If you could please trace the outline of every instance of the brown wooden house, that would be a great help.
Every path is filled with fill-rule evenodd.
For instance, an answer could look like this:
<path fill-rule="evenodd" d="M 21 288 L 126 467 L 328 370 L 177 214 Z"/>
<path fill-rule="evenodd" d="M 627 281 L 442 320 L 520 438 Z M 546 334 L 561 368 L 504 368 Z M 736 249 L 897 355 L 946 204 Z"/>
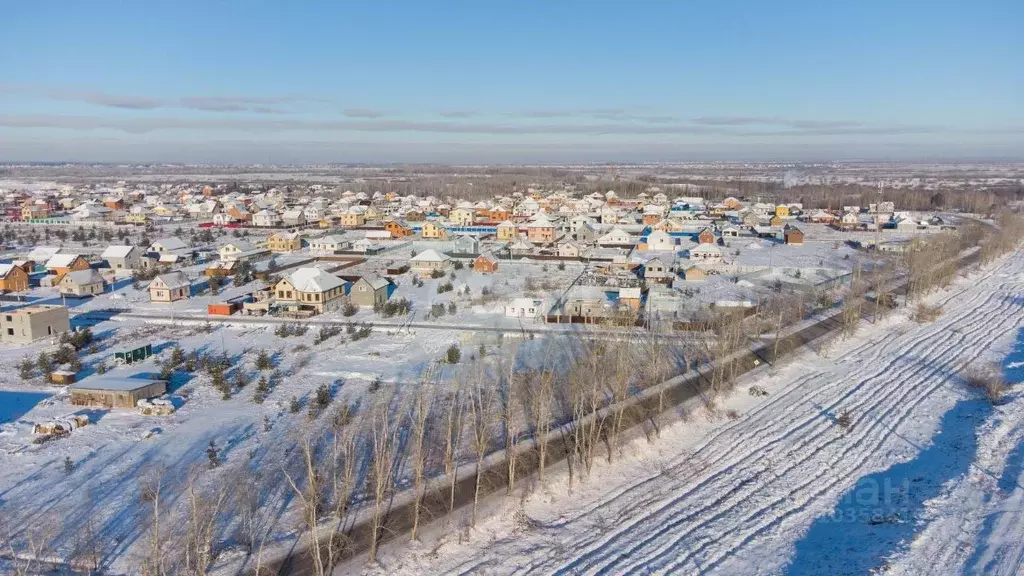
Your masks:
<path fill-rule="evenodd" d="M 481 273 L 492 273 L 498 270 L 498 261 L 493 257 L 485 254 L 481 254 L 474 259 L 472 266 L 474 271 Z"/>
<path fill-rule="evenodd" d="M 413 229 L 396 220 L 391 220 L 384 224 L 385 230 L 389 232 L 393 238 L 402 238 L 414 235 Z"/>
<path fill-rule="evenodd" d="M 28 289 L 29 281 L 28 275 L 23 268 L 13 264 L 0 264 L 0 291 L 5 292 L 20 292 Z"/>

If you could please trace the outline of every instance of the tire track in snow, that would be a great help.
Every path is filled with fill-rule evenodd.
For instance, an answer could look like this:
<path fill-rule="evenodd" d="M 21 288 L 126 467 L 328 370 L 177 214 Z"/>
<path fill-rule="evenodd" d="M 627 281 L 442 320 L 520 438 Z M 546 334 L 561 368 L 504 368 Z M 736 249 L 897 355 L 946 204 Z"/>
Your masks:
<path fill-rule="evenodd" d="M 735 555 L 738 550 L 758 537 L 762 536 L 777 527 L 789 518 L 798 514 L 804 510 L 812 503 L 837 488 L 847 474 L 855 474 L 884 443 L 889 440 L 890 436 L 886 435 L 876 441 L 870 449 L 861 456 L 859 460 L 844 471 L 834 472 L 827 469 L 817 479 L 829 472 L 835 479 L 823 488 L 812 494 L 796 507 L 788 509 L 779 517 L 759 525 L 738 544 L 712 558 L 709 563 L 704 565 L 704 569 L 712 569 L 718 566 L 725 560 Z M 763 518 L 769 510 L 785 503 L 788 499 L 784 498 L 778 500 L 764 509 L 753 513 L 743 520 L 743 524 L 750 524 Z M 890 429 L 895 430 L 902 424 L 913 410 L 912 408 L 905 412 Z M 926 397 L 946 384 L 948 378 L 941 381 L 926 392 L 921 398 Z M 708 541 L 692 553 L 698 554 L 714 545 L 715 541 Z M 977 358 L 981 353 L 982 347 L 979 352 L 961 364 L 965 365 Z M 999 335 L 995 335 L 986 342 L 986 346 L 1000 337 Z M 928 375 L 932 375 L 942 371 L 935 370 Z M 812 481 L 802 488 L 814 485 Z M 920 400 L 914 403 L 914 409 L 919 404 Z"/>
<path fill-rule="evenodd" d="M 821 482 L 822 478 L 850 458 L 861 458 L 848 467 L 855 471 L 888 436 L 886 428 L 875 423 L 894 417 L 895 406 L 905 406 L 898 416 L 900 421 L 929 393 L 943 384 L 941 383 L 923 392 L 918 386 L 904 388 L 899 397 L 873 395 L 876 400 L 873 405 L 888 404 L 891 408 L 869 426 L 857 426 L 854 430 L 867 430 L 854 438 L 838 435 L 832 426 L 819 427 L 813 436 L 805 437 L 799 448 L 813 444 L 821 435 L 830 434 L 831 438 L 824 443 L 816 446 L 809 454 L 803 455 L 791 466 L 774 475 L 774 479 L 756 487 L 757 492 L 770 487 L 780 478 L 784 478 L 800 469 L 813 465 L 817 457 L 835 444 L 846 445 L 827 465 L 813 466 L 819 471 L 791 492 L 799 493 Z M 672 538 L 655 548 L 653 558 L 647 553 L 640 555 L 649 568 L 658 570 L 669 561 L 668 556 L 682 540 L 704 525 L 713 526 L 735 513 L 754 494 L 743 494 L 735 499 L 736 504 L 719 511 L 710 517 L 705 517 L 712 507 L 694 513 L 690 516 L 696 521 L 681 533 L 673 531 Z M 776 499 L 749 514 L 740 524 L 745 524 L 769 517 L 768 512 L 791 501 L 791 496 Z M 939 369 L 928 370 L 915 363 L 915 368 L 908 374 L 906 370 L 892 374 L 902 379 L 923 383 L 926 379 L 921 377 L 935 374 Z M 681 559 L 698 556 L 718 539 L 720 535 L 700 534 L 702 542 L 696 549 L 688 546 L 688 553 Z M 831 488 L 840 480 L 836 480 L 808 499 L 805 503 Z M 867 450 L 862 450 L 863 443 L 873 441 L 873 445 Z M 944 349 L 949 350 L 963 343 L 962 339 Z M 673 522 L 664 532 L 678 527 L 680 523 Z M 857 404 L 857 411 L 864 408 L 863 404 Z M 876 432 L 882 432 L 882 437 L 876 438 Z M 761 477 L 761 473 L 755 472 L 755 478 Z M 833 476 L 840 478 L 844 475 L 840 473 Z M 833 404 L 838 405 L 842 399 Z"/>
<path fill-rule="evenodd" d="M 929 338 L 929 337 L 934 338 L 935 335 L 934 332 L 926 332 L 921 335 L 919 339 L 921 340 Z M 978 298 L 982 298 L 986 296 L 982 293 L 976 295 L 972 302 L 974 305 L 973 309 L 976 310 L 977 302 Z M 966 314 L 970 314 L 972 310 L 968 310 Z M 956 297 L 955 294 L 949 298 L 951 299 Z M 608 544 L 607 540 L 601 544 Z M 962 341 L 962 338 L 958 339 Z"/>

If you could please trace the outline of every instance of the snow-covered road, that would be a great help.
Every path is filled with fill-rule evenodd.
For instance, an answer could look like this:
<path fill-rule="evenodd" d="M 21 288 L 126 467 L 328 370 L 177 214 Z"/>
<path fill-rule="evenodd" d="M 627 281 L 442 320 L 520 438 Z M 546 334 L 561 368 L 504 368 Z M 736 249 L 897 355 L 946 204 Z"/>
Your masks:
<path fill-rule="evenodd" d="M 1024 312 L 1024 254 L 1018 253 L 932 297 L 945 313 L 933 324 L 917 325 L 898 315 L 877 326 L 865 325 L 858 336 L 836 344 L 824 357 L 808 351 L 771 374 L 755 377 L 771 394 L 765 399 L 752 399 L 742 392 L 725 403 L 742 413 L 737 420 L 708 422 L 696 417 L 671 429 L 653 446 L 636 446 L 637 457 L 598 469 L 594 478 L 571 495 L 535 494 L 524 508 L 531 522 L 513 523 L 498 517 L 482 525 L 468 543 L 440 543 L 435 551 L 396 552 L 382 563 L 387 574 L 694 574 L 860 574 L 882 569 L 901 574 L 972 573 L 1019 574 L 1024 567 L 1024 393 L 1013 387 L 1005 403 L 995 407 L 963 385 L 959 373 L 972 362 L 999 360 L 1012 380 L 1020 381 Z M 845 412 L 853 421 L 845 432 L 836 420 Z M 752 376 L 739 389 L 755 382 Z"/>

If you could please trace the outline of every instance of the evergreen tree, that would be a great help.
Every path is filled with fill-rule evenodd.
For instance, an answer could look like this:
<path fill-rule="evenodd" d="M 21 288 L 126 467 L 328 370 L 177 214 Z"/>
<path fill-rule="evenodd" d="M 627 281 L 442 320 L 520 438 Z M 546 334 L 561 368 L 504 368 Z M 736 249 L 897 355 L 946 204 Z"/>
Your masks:
<path fill-rule="evenodd" d="M 218 467 L 221 463 L 219 455 L 220 450 L 216 445 L 214 440 L 210 440 L 208 447 L 206 450 L 206 454 L 208 458 L 210 467 L 211 469 Z"/>

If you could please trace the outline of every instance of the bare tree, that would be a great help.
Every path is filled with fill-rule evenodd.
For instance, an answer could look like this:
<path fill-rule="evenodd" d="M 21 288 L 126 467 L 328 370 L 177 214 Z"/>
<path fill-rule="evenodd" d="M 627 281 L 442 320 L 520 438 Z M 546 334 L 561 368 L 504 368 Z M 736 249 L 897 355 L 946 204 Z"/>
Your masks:
<path fill-rule="evenodd" d="M 355 408 L 347 404 L 341 404 L 334 413 L 331 422 L 332 437 L 331 448 L 331 455 L 328 461 L 330 486 L 334 517 L 329 534 L 328 565 L 333 565 L 335 552 L 340 553 L 347 545 L 344 528 L 352 495 L 357 487 L 357 467 L 359 460 L 359 444 L 361 436 L 363 420 L 356 417 Z"/>
<path fill-rule="evenodd" d="M 410 532 L 410 539 L 414 541 L 417 539 L 425 477 L 425 470 L 427 447 L 425 443 L 427 432 L 427 427 L 433 395 L 432 372 L 429 372 L 421 379 L 412 400 L 412 413 L 410 417 L 411 427 L 411 453 L 413 477 L 413 522 Z"/>
<path fill-rule="evenodd" d="M 459 459 L 459 451 L 463 435 L 465 402 L 463 396 L 461 379 L 454 379 L 452 383 L 452 389 L 447 398 L 447 407 L 444 418 L 444 471 L 449 480 L 449 497 L 448 512 L 453 511 Z"/>
<path fill-rule="evenodd" d="M 323 491 L 322 478 L 317 466 L 319 458 L 317 447 L 320 439 L 314 436 L 317 428 L 311 425 L 299 433 L 298 444 L 301 461 L 299 471 L 291 472 L 285 467 L 284 474 L 289 484 L 299 501 L 302 522 L 310 540 L 310 553 L 313 563 L 315 576 L 324 576 L 330 567 L 326 565 L 320 538 L 319 526 L 323 501 Z"/>
<path fill-rule="evenodd" d="M 374 501 L 374 505 L 371 523 L 371 533 L 368 557 L 371 564 L 376 563 L 378 547 L 386 513 L 386 505 L 392 489 L 397 442 L 398 428 L 393 420 L 391 412 L 391 398 L 385 398 L 372 407 L 370 415 L 370 438 L 372 446 L 372 457 L 369 484 Z"/>
<path fill-rule="evenodd" d="M 546 463 L 547 449 L 547 436 L 551 429 L 553 413 L 554 393 L 554 373 L 549 370 L 543 370 L 539 372 L 531 372 L 526 375 L 529 384 L 533 385 L 529 395 L 529 409 L 532 416 L 532 433 L 538 459 L 538 480 L 543 486 Z"/>
<path fill-rule="evenodd" d="M 483 378 L 482 370 L 478 377 L 474 378 L 470 391 L 469 403 L 471 418 L 471 440 L 476 462 L 475 473 L 474 495 L 471 515 L 470 526 L 476 526 L 477 514 L 483 471 L 483 462 L 491 445 L 495 412 L 492 397 L 494 388 L 482 383 Z"/>
<path fill-rule="evenodd" d="M 227 485 L 222 476 L 206 478 L 206 482 L 201 484 L 198 471 L 193 471 L 188 478 L 185 492 L 187 512 L 185 523 L 185 534 L 179 549 L 183 555 L 184 567 L 188 573 L 205 576 L 213 558 L 213 548 L 219 514 L 228 496 Z"/>
<path fill-rule="evenodd" d="M 506 471 L 508 480 L 506 493 L 511 496 L 515 489 L 518 441 L 520 426 L 519 417 L 516 408 L 521 402 L 522 393 L 520 389 L 522 381 L 513 374 L 510 367 L 503 379 L 504 391 L 501 400 L 501 418 L 503 431 L 506 462 Z"/>
<path fill-rule="evenodd" d="M 149 508 L 148 546 L 141 563 L 142 572 L 146 576 L 162 576 L 167 573 L 166 566 L 167 560 L 164 545 L 165 536 L 163 532 L 162 520 L 163 508 L 163 471 L 159 468 L 154 468 L 143 478 L 140 488 L 140 498 L 143 504 Z"/>

